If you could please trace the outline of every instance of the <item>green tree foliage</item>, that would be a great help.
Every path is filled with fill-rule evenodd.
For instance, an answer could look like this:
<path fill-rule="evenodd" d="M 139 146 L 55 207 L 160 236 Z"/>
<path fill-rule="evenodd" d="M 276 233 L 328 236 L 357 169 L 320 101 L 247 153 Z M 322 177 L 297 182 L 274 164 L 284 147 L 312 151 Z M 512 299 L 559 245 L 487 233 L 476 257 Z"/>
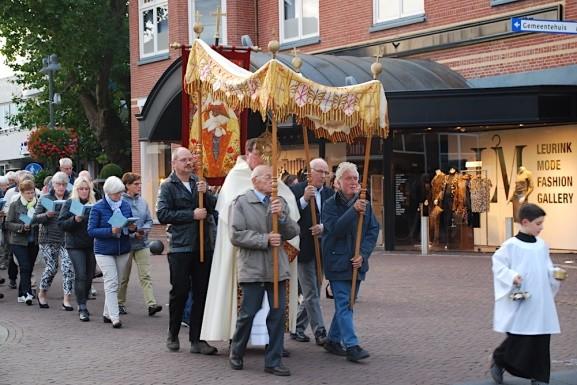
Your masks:
<path fill-rule="evenodd" d="M 102 179 L 106 179 L 111 176 L 116 176 L 119 178 L 121 178 L 123 174 L 122 168 L 119 166 L 113 163 L 109 163 L 109 164 L 104 165 L 101 171 L 100 170 L 99 178 Z"/>
<path fill-rule="evenodd" d="M 24 128 L 31 128 L 37 125 L 45 125 L 49 122 L 47 81 L 41 72 L 42 58 L 54 53 L 58 56 L 62 69 L 55 74 L 55 91 L 61 94 L 62 104 L 54 106 L 57 125 L 73 128 L 80 134 L 79 157 L 89 160 L 95 158 L 103 150 L 109 160 L 120 165 L 125 169 L 130 169 L 130 132 L 127 109 L 130 101 L 128 26 L 127 0 L 1 0 L 0 5 L 0 36 L 6 41 L 1 51 L 17 74 L 17 81 L 27 90 L 36 89 L 41 90 L 38 97 L 20 100 L 20 113 L 13 119 Z"/>

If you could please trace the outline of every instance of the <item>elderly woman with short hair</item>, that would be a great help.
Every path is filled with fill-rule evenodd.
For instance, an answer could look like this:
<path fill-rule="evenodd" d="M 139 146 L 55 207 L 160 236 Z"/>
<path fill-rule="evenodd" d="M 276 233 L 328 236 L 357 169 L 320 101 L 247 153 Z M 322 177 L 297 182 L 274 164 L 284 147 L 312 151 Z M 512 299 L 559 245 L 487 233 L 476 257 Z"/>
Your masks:
<path fill-rule="evenodd" d="M 93 206 L 89 217 L 88 228 L 88 234 L 94 238 L 94 251 L 97 263 L 103 274 L 105 297 L 103 319 L 104 323 L 111 323 L 114 328 L 123 327 L 119 317 L 118 294 L 119 280 L 128 262 L 131 245 L 129 235 L 137 229 L 135 224 L 125 227 L 114 227 L 108 222 L 115 212 L 120 212 L 124 217 L 128 218 L 132 216 L 132 211 L 129 203 L 122 198 L 122 193 L 126 190 L 123 183 L 118 177 L 112 176 L 106 179 L 103 188 L 105 197 Z"/>
<path fill-rule="evenodd" d="M 72 264 L 64 245 L 64 234 L 57 221 L 59 211 L 49 211 L 41 202 L 42 196 L 36 207 L 33 223 L 40 223 L 39 240 L 39 247 L 45 263 L 45 268 L 40 281 L 40 289 L 38 293 L 38 301 L 40 308 L 48 308 L 47 297 L 47 292 L 50 287 L 57 272 L 60 258 L 63 283 L 64 298 L 62 304 L 62 309 L 68 311 L 72 311 L 71 298 L 74 279 L 74 272 Z M 62 172 L 56 172 L 52 178 L 52 187 L 48 194 L 43 195 L 43 197 L 53 201 L 68 199 L 68 193 L 66 189 L 68 184 L 68 176 Z"/>
<path fill-rule="evenodd" d="M 90 320 L 87 305 L 87 299 L 90 291 L 95 270 L 95 258 L 93 248 L 93 239 L 89 235 L 87 230 L 88 216 L 83 209 L 82 215 L 78 215 L 70 211 L 74 200 L 83 205 L 92 204 L 96 202 L 94 195 L 92 184 L 89 179 L 82 177 L 78 177 L 74 183 L 70 199 L 64 205 L 59 215 L 58 222 L 59 226 L 64 230 L 65 236 L 65 247 L 73 264 L 75 273 L 75 282 L 74 286 L 80 321 L 86 322 Z"/>

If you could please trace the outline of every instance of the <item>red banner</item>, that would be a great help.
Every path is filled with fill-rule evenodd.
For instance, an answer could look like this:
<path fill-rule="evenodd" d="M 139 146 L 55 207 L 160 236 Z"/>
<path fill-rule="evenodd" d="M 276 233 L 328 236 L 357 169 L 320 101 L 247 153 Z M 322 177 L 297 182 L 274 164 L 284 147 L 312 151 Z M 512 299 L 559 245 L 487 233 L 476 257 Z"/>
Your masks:
<path fill-rule="evenodd" d="M 203 159 L 204 175 L 209 185 L 222 185 L 225 177 L 236 161 L 237 156 L 244 153 L 244 145 L 247 135 L 248 111 L 235 111 L 221 101 L 213 99 L 210 95 L 203 95 L 201 114 L 202 124 L 202 133 L 198 132 L 196 95 L 189 95 L 182 89 L 182 112 L 181 145 L 193 149 L 199 141 L 202 134 Z M 248 70 L 250 65 L 250 49 L 240 48 L 217 47 L 213 46 L 212 48 L 235 64 Z M 182 48 L 182 68 L 183 84 L 189 52 L 188 48 Z"/>

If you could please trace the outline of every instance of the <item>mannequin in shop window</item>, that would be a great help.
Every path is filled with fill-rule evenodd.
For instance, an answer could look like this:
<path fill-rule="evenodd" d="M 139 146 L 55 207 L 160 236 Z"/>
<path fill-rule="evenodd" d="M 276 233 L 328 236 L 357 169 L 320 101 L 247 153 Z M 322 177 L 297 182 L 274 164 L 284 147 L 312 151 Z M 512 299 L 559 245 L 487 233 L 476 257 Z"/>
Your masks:
<path fill-rule="evenodd" d="M 431 233 L 430 235 L 433 245 L 437 246 L 439 242 L 440 230 L 440 225 L 441 215 L 443 211 L 440 205 L 440 201 L 442 200 L 445 175 L 440 169 L 437 169 L 431 181 L 431 195 L 433 202 L 433 206 L 429 208 L 429 225 Z"/>
<path fill-rule="evenodd" d="M 518 222 L 518 210 L 523 204 L 528 202 L 528 197 L 532 192 L 534 188 L 532 176 L 532 172 L 528 170 L 523 166 L 520 166 L 516 175 L 515 182 L 515 188 L 513 193 L 509 200 L 513 205 L 513 215 L 515 222 Z"/>
<path fill-rule="evenodd" d="M 448 174 L 444 176 L 442 191 L 442 198 L 440 201 L 440 205 L 443 210 L 440 223 L 442 228 L 442 237 L 446 248 L 448 248 L 449 241 L 450 229 L 456 226 L 453 219 L 453 207 L 459 180 L 457 170 L 453 167 L 451 167 Z"/>

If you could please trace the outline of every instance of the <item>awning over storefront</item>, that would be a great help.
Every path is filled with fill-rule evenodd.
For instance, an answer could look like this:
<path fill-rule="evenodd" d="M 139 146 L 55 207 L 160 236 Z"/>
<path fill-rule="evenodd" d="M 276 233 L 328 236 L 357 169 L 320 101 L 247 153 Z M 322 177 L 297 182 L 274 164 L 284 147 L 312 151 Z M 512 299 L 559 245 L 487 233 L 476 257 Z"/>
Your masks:
<path fill-rule="evenodd" d="M 462 76 L 443 65 L 431 61 L 382 58 L 383 70 L 380 79 L 383 84 L 389 104 L 390 126 L 392 130 L 424 130 L 449 131 L 459 128 L 474 131 L 516 127 L 576 123 L 577 119 L 577 85 L 527 86 L 496 88 L 472 88 Z M 180 141 L 182 82 L 182 62 L 177 58 L 160 78 L 149 95 L 141 113 L 136 116 L 140 126 L 140 140 L 158 142 L 176 142 Z M 355 82 L 361 83 L 372 79 L 370 65 L 375 59 L 370 58 L 322 55 L 308 55 L 302 54 L 303 65 L 301 70 L 306 77 L 316 82 L 330 86 L 343 86 Z M 259 69 L 271 56 L 267 53 L 252 53 L 251 58 L 251 70 Z M 292 55 L 280 54 L 277 59 L 291 66 Z"/>

